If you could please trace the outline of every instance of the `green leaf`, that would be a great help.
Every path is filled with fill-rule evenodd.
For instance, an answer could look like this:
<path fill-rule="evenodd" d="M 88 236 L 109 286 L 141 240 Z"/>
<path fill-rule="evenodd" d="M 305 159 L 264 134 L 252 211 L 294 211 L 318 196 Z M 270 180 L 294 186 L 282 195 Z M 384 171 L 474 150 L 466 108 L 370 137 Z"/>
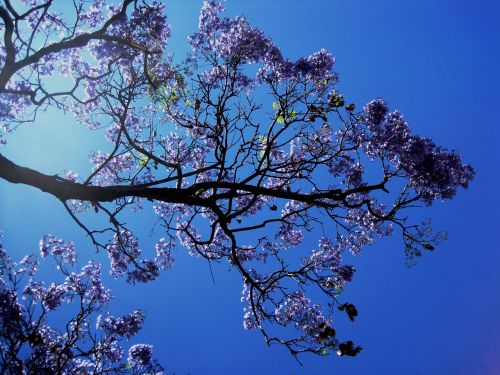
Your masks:
<path fill-rule="evenodd" d="M 148 162 L 149 158 L 146 156 L 142 156 L 139 160 L 139 162 L 137 166 L 136 165 L 137 169 L 140 169 L 142 167 Z"/>
<path fill-rule="evenodd" d="M 278 122 L 276 123 L 283 124 L 284 124 L 285 120 L 283 116 L 278 116 L 276 120 Z"/>
<path fill-rule="evenodd" d="M 325 356 L 328 355 L 328 350 L 326 349 L 324 349 L 321 351 L 321 355 Z"/>
<path fill-rule="evenodd" d="M 273 103 L 272 105 L 274 110 L 278 110 L 279 106 L 279 103 L 277 102 L 273 102 Z"/>

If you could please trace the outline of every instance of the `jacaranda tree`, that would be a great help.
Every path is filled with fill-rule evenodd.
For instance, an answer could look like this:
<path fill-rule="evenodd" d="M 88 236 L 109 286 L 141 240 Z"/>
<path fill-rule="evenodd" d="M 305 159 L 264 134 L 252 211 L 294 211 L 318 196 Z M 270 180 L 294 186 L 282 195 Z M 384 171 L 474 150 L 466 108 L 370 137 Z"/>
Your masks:
<path fill-rule="evenodd" d="M 3 144 L 14 129 L 26 122 L 36 122 L 38 113 L 50 109 L 63 111 L 91 129 L 105 131 L 110 152 L 92 152 L 92 174 L 82 177 L 72 172 L 54 176 L 19 165 L 0 154 L 0 178 L 15 184 L 26 184 L 50 194 L 68 210 L 68 218 L 75 221 L 88 236 L 90 246 L 109 254 L 111 274 L 133 284 L 151 282 L 174 264 L 173 252 L 186 248 L 191 255 L 213 262 L 226 261 L 242 275 L 245 329 L 259 329 L 268 344 L 283 344 L 294 357 L 304 352 L 355 356 L 362 348 L 335 331 L 334 321 L 344 315 L 353 322 L 358 313 L 355 305 L 341 296 L 346 284 L 352 280 L 356 269 L 341 260 L 345 252 L 358 254 L 377 238 L 395 233 L 401 235 L 409 263 L 426 250 L 432 251 L 443 235 L 433 235 L 428 221 L 414 223 L 408 215 L 418 206 L 429 206 L 436 200 L 451 200 L 459 187 L 466 188 L 473 177 L 473 168 L 463 163 L 458 153 L 436 145 L 431 139 L 415 135 L 399 110 L 390 110 L 384 99 L 374 99 L 359 109 L 338 91 L 334 57 L 324 49 L 294 62 L 286 58 L 272 40 L 242 17 L 224 18 L 222 3 L 206 0 L 201 9 L 198 31 L 188 39 L 192 50 L 184 59 L 175 59 L 168 47 L 170 33 L 163 2 L 146 0 L 56 2 L 51 0 L 2 1 L 0 8 L 0 31 L 3 40 L 0 51 L 0 114 Z M 120 318 L 105 314 L 111 294 L 101 285 L 100 270 L 109 266 L 91 262 L 77 271 L 75 245 L 48 235 L 40 241 L 41 256 L 52 255 L 64 279 L 49 286 L 36 279 L 37 258 L 29 255 L 17 264 L 1 249 L 0 318 L 0 349 L 2 373 L 21 373 L 35 367 L 45 373 L 160 373 L 160 365 L 152 360 L 152 347 L 143 343 L 131 346 L 126 359 L 120 341 L 138 332 L 145 317 L 139 310 Z M 153 250 L 141 248 L 140 240 L 122 218 L 132 210 L 135 214 L 158 214 L 163 233 Z M 46 316 L 69 301 L 76 305 L 75 312 L 64 327 L 49 327 Z M 108 224 L 100 226 L 81 213 L 93 209 Z M 305 236 L 316 240 L 314 249 L 303 245 Z"/>

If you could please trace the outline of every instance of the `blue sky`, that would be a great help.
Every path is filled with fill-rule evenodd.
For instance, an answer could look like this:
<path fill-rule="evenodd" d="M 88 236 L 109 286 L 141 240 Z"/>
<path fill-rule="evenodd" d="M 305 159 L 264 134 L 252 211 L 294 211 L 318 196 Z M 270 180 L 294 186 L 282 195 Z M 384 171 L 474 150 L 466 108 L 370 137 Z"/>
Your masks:
<path fill-rule="evenodd" d="M 337 59 L 336 69 L 340 76 L 340 89 L 348 100 L 361 106 L 371 99 L 382 95 L 393 108 L 401 109 L 415 133 L 433 138 L 439 144 L 458 151 L 475 167 L 477 175 L 469 190 L 460 192 L 453 201 L 435 205 L 417 215 L 432 216 L 434 228 L 448 230 L 449 239 L 434 254 L 425 254 L 413 268 L 406 268 L 400 237 L 386 239 L 366 249 L 363 255 L 354 259 L 358 271 L 347 291 L 350 301 L 358 306 L 360 315 L 356 323 L 342 326 L 343 332 L 365 348 L 357 358 L 304 356 L 302 367 L 281 347 L 267 347 L 259 333 L 242 329 L 241 277 L 224 264 L 214 267 L 215 286 L 206 263 L 189 257 L 183 247 L 177 250 L 175 267 L 153 284 L 131 288 L 121 281 L 107 280 L 116 297 L 111 306 L 112 313 L 123 313 L 139 306 L 148 312 L 147 324 L 137 340 L 155 344 L 155 354 L 170 372 L 178 374 L 440 374 L 500 374 L 500 298 L 499 207 L 497 193 L 500 134 L 499 76 L 500 52 L 498 45 L 500 5 L 493 1 L 300 1 L 228 0 L 225 5 L 230 15 L 244 14 L 252 25 L 260 27 L 281 47 L 285 55 L 295 59 L 326 47 Z M 0 151 L 18 163 L 52 174 L 71 169 L 84 173 L 89 167 L 87 154 L 93 149 L 105 147 L 101 137 L 73 124 L 73 120 L 57 113 L 42 117 L 38 124 L 20 128 Z M 89 242 L 55 199 L 28 187 L 10 185 L 0 180 L 0 227 L 6 231 L 6 247 L 19 255 L 36 250 L 38 241 L 45 232 L 76 240 L 83 258 L 94 256 Z M 165 1 L 173 32 L 170 49 L 180 55 L 186 50 L 185 37 L 196 29 L 200 1 Z M 156 218 L 135 223 L 143 238 L 143 248 L 153 244 L 159 233 L 150 234 Z"/>

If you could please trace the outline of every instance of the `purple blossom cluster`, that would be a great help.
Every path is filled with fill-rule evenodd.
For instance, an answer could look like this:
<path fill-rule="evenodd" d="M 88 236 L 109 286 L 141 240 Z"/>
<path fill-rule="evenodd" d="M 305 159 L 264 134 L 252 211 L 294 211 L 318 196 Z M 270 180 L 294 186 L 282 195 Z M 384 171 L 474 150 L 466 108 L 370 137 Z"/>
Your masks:
<path fill-rule="evenodd" d="M 407 144 L 402 155 L 401 163 L 401 167 L 406 173 L 410 179 L 415 190 L 424 196 L 429 205 L 433 199 L 451 199 L 456 193 L 458 187 L 467 188 L 469 183 L 474 176 L 474 170 L 469 164 L 463 164 L 461 156 L 455 151 L 449 151 L 444 148 L 436 146 L 430 139 L 421 137 L 413 136 Z"/>
<path fill-rule="evenodd" d="M 53 282 L 47 287 L 44 282 L 36 280 L 37 270 L 34 264 L 38 264 L 34 256 L 26 257 L 17 264 L 11 260 L 0 241 L 0 366 L 2 372 L 16 374 L 26 373 L 35 374 L 89 374 L 120 373 L 129 368 L 133 373 L 150 374 L 162 374 L 164 369 L 152 358 L 152 345 L 137 344 L 130 347 L 128 359 L 124 358 L 124 351 L 120 341 L 131 338 L 138 333 L 144 322 L 144 312 L 136 311 L 124 316 L 114 317 L 108 314 L 104 318 L 101 313 L 108 309 L 111 296 L 110 291 L 101 284 L 101 265 L 90 262 L 79 271 L 71 271 L 69 267 L 75 268 L 73 257 L 66 258 L 62 253 L 65 242 L 49 235 L 40 240 L 40 249 L 43 257 L 51 256 L 56 259 L 57 268 L 66 278 L 61 282 Z M 56 327 L 48 326 L 48 316 L 64 303 L 74 302 L 76 313 Z M 91 320 L 97 319 L 96 330 L 92 328 Z M 58 317 L 59 322 L 64 315 L 60 313 Z M 73 309 L 67 309 L 66 315 Z M 0 240 L 3 234 L 0 230 Z"/>
<path fill-rule="evenodd" d="M 244 285 L 242 301 L 248 303 L 244 310 L 244 329 L 262 329 L 262 325 L 264 321 L 269 319 L 282 326 L 287 327 L 291 325 L 300 332 L 300 336 L 307 345 L 309 351 L 320 352 L 328 347 L 336 347 L 339 343 L 336 337 L 336 333 L 332 326 L 332 318 L 331 314 L 325 314 L 321 306 L 317 304 L 312 304 L 310 299 L 301 291 L 295 291 L 291 293 L 283 293 L 279 299 L 278 294 L 274 295 L 272 302 L 267 310 L 263 304 L 258 302 L 257 292 L 250 293 L 251 288 L 247 282 Z M 284 290 L 277 285 L 270 289 L 275 292 Z M 257 276 L 253 272 L 252 277 Z M 273 339 L 267 339 L 271 342 Z"/>
<path fill-rule="evenodd" d="M 165 15 L 165 5 L 157 1 L 154 1 L 149 4 L 142 4 L 135 7 L 131 14 L 110 25 L 107 32 L 111 35 L 124 38 L 135 43 L 123 49 L 123 44 L 116 42 L 107 40 L 95 42 L 92 49 L 94 57 L 99 61 L 117 60 L 126 69 L 127 65 L 127 61 L 133 60 L 140 55 L 134 47 L 138 45 L 149 52 L 155 60 L 158 60 L 162 53 L 171 34 L 170 26 Z M 84 20 L 90 19 L 90 22 L 97 23 L 102 17 L 102 12 L 104 8 L 96 9 L 99 4 L 93 4 L 89 12 L 86 12 Z M 119 12 L 121 7 L 114 5 L 108 5 L 108 17 Z"/>
<path fill-rule="evenodd" d="M 327 79 L 331 79 L 335 76 L 331 76 L 331 72 L 335 63 L 335 59 L 329 52 L 322 48 L 320 51 L 314 53 L 308 57 L 299 59 L 295 64 L 295 68 L 297 73 L 307 78 L 311 81 L 316 82 Z"/>
<path fill-rule="evenodd" d="M 215 1 L 204 1 L 200 14 L 199 25 L 199 31 L 190 37 L 189 41 L 195 53 L 200 53 L 206 56 L 212 53 L 224 59 L 221 64 L 206 72 L 207 80 L 211 85 L 225 76 L 224 71 L 235 64 L 261 63 L 262 65 L 257 74 L 257 82 L 272 81 L 280 82 L 287 79 L 296 80 L 304 79 L 316 83 L 325 79 L 336 79 L 336 74 L 331 71 L 335 61 L 332 55 L 323 49 L 306 58 L 300 59 L 294 63 L 284 58 L 276 45 L 260 30 L 250 26 L 248 22 L 244 17 L 228 18 L 221 18 L 220 15 L 224 10 L 222 3 Z M 240 72 L 238 76 L 242 87 L 247 87 L 254 81 Z"/>
<path fill-rule="evenodd" d="M 162 238 L 156 243 L 155 247 L 156 253 L 156 257 L 155 261 L 162 269 L 167 270 L 173 267 L 175 260 L 171 253 L 175 246 L 175 241 L 172 239 L 168 240 L 164 238 Z"/>
<path fill-rule="evenodd" d="M 285 204 L 285 207 L 282 211 L 281 215 L 283 220 L 278 231 L 281 241 L 283 247 L 287 249 L 291 247 L 294 247 L 300 245 L 304 239 L 304 235 L 302 230 L 298 228 L 296 221 L 298 220 L 299 216 L 297 212 L 301 209 L 302 204 L 297 201 L 290 201 Z"/>
<path fill-rule="evenodd" d="M 167 155 L 166 159 L 170 162 L 181 163 L 189 163 L 191 160 L 191 150 L 188 146 L 189 141 L 177 133 L 171 131 L 163 141 L 164 143 L 164 147 L 166 151 Z"/>
<path fill-rule="evenodd" d="M 318 249 L 313 251 L 307 262 L 310 262 L 311 264 L 318 273 L 325 269 L 334 270 L 340 265 L 341 261 L 342 247 L 337 243 L 335 244 L 332 240 L 326 237 L 321 237 L 319 240 Z"/>
<path fill-rule="evenodd" d="M 19 268 L 18 273 L 22 274 L 23 273 L 32 276 L 37 272 L 38 272 L 38 268 L 39 263 L 35 255 L 32 254 L 24 256 L 19 262 L 19 266 L 20 265 L 23 267 Z"/>
<path fill-rule="evenodd" d="M 80 18 L 80 22 L 82 26 L 87 26 L 93 29 L 100 25 L 105 21 L 105 17 L 103 11 L 105 8 L 105 0 L 95 0 L 90 4 L 89 8 L 81 12 Z"/>
<path fill-rule="evenodd" d="M 70 273 L 67 278 L 74 286 L 76 292 L 86 291 L 84 301 L 91 303 L 94 302 L 100 305 L 105 305 L 110 301 L 112 297 L 110 289 L 104 287 L 102 283 L 101 274 L 101 264 L 90 261 L 82 268 L 80 273 Z"/>
<path fill-rule="evenodd" d="M 470 165 L 464 164 L 459 154 L 455 151 L 450 151 L 437 145 L 429 139 L 411 134 L 409 126 L 398 110 L 388 114 L 387 104 L 381 99 L 370 101 L 364 108 L 366 125 L 370 133 L 367 137 L 365 149 L 368 155 L 373 158 L 379 153 L 392 162 L 397 169 L 403 171 L 411 182 L 414 189 L 423 196 L 427 203 L 431 204 L 434 199 L 451 199 L 456 193 L 458 187 L 467 188 L 474 175 L 474 170 Z"/>
<path fill-rule="evenodd" d="M 303 262 L 312 268 L 317 275 L 320 275 L 323 282 L 323 287 L 330 290 L 338 291 L 343 289 L 346 283 L 351 282 L 356 270 L 353 266 L 344 264 L 342 264 L 342 254 L 345 249 L 345 244 L 340 240 L 336 243 L 326 237 L 321 237 L 318 242 L 318 249 L 312 251 L 311 255 Z M 347 250 L 353 250 L 348 248 Z"/>
<path fill-rule="evenodd" d="M 177 223 L 176 226 L 177 231 L 176 234 L 179 241 L 181 245 L 187 248 L 191 256 L 200 256 L 200 251 L 197 244 L 201 242 L 201 236 L 195 228 L 187 222 L 183 222 L 181 223 Z"/>
<path fill-rule="evenodd" d="M 95 303 L 99 305 L 107 304 L 111 300 L 111 295 L 109 289 L 103 287 L 101 280 L 101 265 L 97 263 L 91 262 L 87 263 L 82 269 L 80 273 L 70 272 L 62 272 L 67 276 L 63 283 L 52 283 L 46 288 L 45 283 L 34 280 L 33 276 L 36 275 L 38 262 L 34 256 L 28 256 L 23 258 L 19 263 L 20 267 L 17 272 L 19 274 L 28 274 L 30 278 L 23 291 L 23 295 L 40 301 L 48 311 L 52 311 L 56 309 L 63 303 L 71 303 L 76 295 L 83 295 L 83 300 L 89 303 Z M 41 255 L 45 258 L 49 254 L 55 258 L 59 269 L 65 269 L 66 265 L 74 266 L 76 261 L 76 254 L 73 242 L 65 245 L 64 241 L 55 239 L 52 235 L 47 235 L 40 242 L 40 249 Z M 64 253 L 67 248 L 68 254 Z"/>
<path fill-rule="evenodd" d="M 123 128 L 126 130 L 130 137 L 132 137 L 142 144 L 145 144 L 146 142 L 140 140 L 139 136 L 144 130 L 148 128 L 147 119 L 136 111 L 132 109 L 128 109 L 126 115 L 121 108 L 115 108 L 114 111 L 121 117 L 120 121 L 123 122 L 123 126 L 121 123 L 115 123 L 106 130 L 106 137 L 108 141 L 115 143 L 119 141 L 120 134 L 123 134 Z M 93 94 L 88 94 L 89 97 L 94 97 L 96 93 L 91 93 Z"/>
<path fill-rule="evenodd" d="M 328 169 L 331 174 L 339 179 L 339 184 L 344 185 L 347 187 L 360 187 L 363 183 L 363 168 L 362 164 L 349 154 L 343 154 L 329 161 L 328 165 Z"/>
<path fill-rule="evenodd" d="M 54 236 L 50 234 L 43 237 L 40 241 L 39 246 L 40 253 L 43 258 L 47 257 L 49 254 L 59 259 L 64 263 L 74 265 L 77 259 L 77 255 L 74 242 L 71 241 L 66 243 L 62 240 L 58 239 Z"/>
<path fill-rule="evenodd" d="M 111 263 L 111 267 L 110 274 L 116 277 L 126 276 L 129 283 L 133 284 L 137 282 L 145 283 L 156 279 L 159 275 L 159 270 L 160 266 L 167 266 L 171 262 L 170 258 L 166 258 L 168 253 L 163 253 L 165 246 L 161 250 L 160 254 L 153 262 L 152 260 L 140 259 L 141 251 L 137 237 L 130 232 L 122 230 L 114 236 L 113 240 L 106 246 Z"/>
<path fill-rule="evenodd" d="M 150 364 L 152 359 L 152 346 L 145 344 L 135 344 L 129 349 L 128 362 L 133 365 L 137 365 L 142 367 Z"/>
<path fill-rule="evenodd" d="M 109 154 L 97 151 L 91 155 L 91 162 L 93 165 L 93 171 L 97 173 L 95 177 L 95 183 L 100 186 L 110 186 L 121 181 L 124 172 L 130 171 L 135 165 L 135 161 L 130 153 L 117 155 L 110 157 Z"/>
<path fill-rule="evenodd" d="M 275 310 L 275 318 L 278 323 L 282 325 L 287 325 L 292 323 L 296 329 L 302 331 L 314 345 L 318 345 L 322 346 L 336 344 L 335 332 L 331 330 L 332 321 L 330 317 L 324 315 L 321 306 L 315 304 L 311 304 L 311 300 L 301 291 L 295 291 L 288 296 Z M 323 334 L 325 331 L 332 333 L 328 335 Z"/>
<path fill-rule="evenodd" d="M 387 114 L 388 110 L 384 102 L 380 99 L 370 102 L 365 108 L 367 113 L 367 126 L 372 134 L 367 145 L 367 152 L 370 157 L 374 158 L 377 152 L 384 152 L 387 158 L 393 162 L 397 162 L 401 151 L 410 137 L 410 128 L 399 111 L 395 111 Z M 373 123 L 368 121 L 377 121 Z"/>
<path fill-rule="evenodd" d="M 372 244 L 375 240 L 376 237 L 382 238 L 381 237 L 392 235 L 393 228 L 391 224 L 379 219 L 366 209 L 362 208 L 358 208 L 348 210 L 345 220 L 346 224 L 351 225 L 350 233 L 346 235 L 341 235 L 339 239 L 339 244 L 343 249 L 355 254 L 360 254 L 365 247 Z M 371 211 L 376 213 L 379 217 L 383 217 L 385 207 L 382 205 L 376 206 L 375 201 L 371 201 L 372 206 Z"/>
<path fill-rule="evenodd" d="M 249 330 L 256 329 L 262 327 L 262 323 L 265 319 L 264 313 L 255 302 L 256 297 L 253 291 L 252 285 L 250 283 L 245 277 L 244 279 L 241 299 L 241 302 L 245 304 L 243 308 L 243 325 L 244 329 Z M 265 276 L 260 274 L 255 269 L 251 269 L 247 271 L 249 275 L 254 281 L 259 282 L 265 280 Z"/>
<path fill-rule="evenodd" d="M 129 339 L 140 331 L 144 322 L 145 317 L 143 312 L 137 310 L 129 314 L 121 317 L 108 316 L 104 317 L 100 314 L 97 319 L 96 327 L 103 330 L 110 335 L 114 335 L 122 337 Z"/>

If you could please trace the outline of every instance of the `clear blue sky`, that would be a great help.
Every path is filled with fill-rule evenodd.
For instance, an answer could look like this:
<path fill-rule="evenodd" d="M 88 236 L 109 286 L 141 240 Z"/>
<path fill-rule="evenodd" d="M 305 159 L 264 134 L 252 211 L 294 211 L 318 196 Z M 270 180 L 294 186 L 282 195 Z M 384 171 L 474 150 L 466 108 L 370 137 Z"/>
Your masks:
<path fill-rule="evenodd" d="M 177 249 L 177 265 L 153 284 L 131 288 L 121 281 L 107 280 L 116 297 L 111 306 L 112 313 L 123 313 L 140 306 L 148 312 L 147 324 L 137 340 L 155 344 L 155 354 L 170 372 L 178 374 L 421 374 L 500 374 L 500 230 L 498 195 L 500 148 L 500 47 L 500 4 L 495 1 L 435 1 L 329 0 L 318 1 L 272 0 L 227 0 L 226 6 L 230 15 L 244 14 L 253 25 L 261 27 L 282 49 L 285 55 L 294 58 L 309 54 L 323 47 L 335 54 L 341 80 L 340 89 L 348 100 L 360 105 L 379 95 L 404 113 L 415 133 L 431 137 L 439 144 L 458 151 L 475 167 L 477 175 L 468 191 L 461 191 L 453 201 L 435 205 L 421 215 L 432 216 L 435 229 L 448 229 L 449 239 L 433 254 L 426 254 L 414 268 L 406 269 L 400 238 L 384 240 L 366 249 L 364 255 L 353 259 L 359 270 L 347 291 L 350 301 L 358 306 L 360 316 L 354 325 L 344 325 L 343 332 L 365 348 L 357 358 L 304 356 L 302 367 L 281 347 L 267 347 L 259 333 L 242 329 L 241 277 L 224 263 L 214 268 L 215 286 L 206 263 L 189 257 L 183 248 Z M 6 231 L 6 247 L 19 254 L 36 251 L 39 238 L 45 233 L 76 240 L 84 260 L 93 255 L 90 244 L 56 200 L 28 187 L 13 186 L 0 180 L 0 227 Z M 17 162 L 51 174 L 70 168 L 83 173 L 88 169 L 87 156 L 90 150 L 103 147 L 102 137 L 74 125 L 72 119 L 53 114 L 41 118 L 41 124 L 21 128 L 0 151 Z M 185 37 L 196 29 L 200 1 L 166 0 L 169 18 L 173 26 L 172 52 L 186 51 Z M 143 247 L 151 246 L 161 233 L 150 234 L 155 218 L 137 224 L 144 240 Z"/>

